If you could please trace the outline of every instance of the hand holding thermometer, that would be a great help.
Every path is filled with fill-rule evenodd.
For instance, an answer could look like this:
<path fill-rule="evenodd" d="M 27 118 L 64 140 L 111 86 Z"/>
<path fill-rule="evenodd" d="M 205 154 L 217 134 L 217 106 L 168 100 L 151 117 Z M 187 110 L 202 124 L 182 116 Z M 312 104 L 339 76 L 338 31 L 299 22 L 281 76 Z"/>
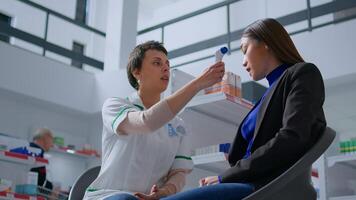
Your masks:
<path fill-rule="evenodd" d="M 228 52 L 228 48 L 227 47 L 224 47 L 220 48 L 217 52 L 216 50 L 215 57 L 215 61 L 218 62 L 222 61 L 223 56 Z"/>

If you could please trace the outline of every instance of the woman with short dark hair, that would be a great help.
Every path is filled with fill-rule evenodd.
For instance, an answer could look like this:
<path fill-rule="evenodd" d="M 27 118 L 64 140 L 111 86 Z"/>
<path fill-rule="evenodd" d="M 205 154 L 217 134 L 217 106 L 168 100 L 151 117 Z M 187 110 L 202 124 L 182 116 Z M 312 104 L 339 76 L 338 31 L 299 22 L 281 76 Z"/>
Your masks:
<path fill-rule="evenodd" d="M 147 199 L 158 199 L 179 192 L 185 184 L 185 177 L 192 169 L 191 150 L 189 138 L 190 133 L 181 119 L 176 115 L 198 91 L 221 81 L 224 74 L 224 63 L 218 62 L 210 67 L 206 71 L 173 94 L 166 98 L 161 100 L 161 93 L 166 90 L 170 77 L 170 67 L 166 50 L 160 42 L 149 41 L 135 47 L 130 55 L 127 67 L 129 83 L 138 91 L 126 98 L 111 98 L 105 101 L 102 111 L 103 124 L 102 141 L 102 161 L 101 170 L 98 176 L 87 190 L 84 199 L 126 200 Z"/>

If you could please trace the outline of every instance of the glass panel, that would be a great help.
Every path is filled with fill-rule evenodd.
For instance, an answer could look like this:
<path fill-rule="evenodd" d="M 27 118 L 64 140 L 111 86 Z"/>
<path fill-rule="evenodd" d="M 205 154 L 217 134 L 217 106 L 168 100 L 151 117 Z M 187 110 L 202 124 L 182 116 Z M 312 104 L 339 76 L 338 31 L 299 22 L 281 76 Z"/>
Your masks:
<path fill-rule="evenodd" d="M 36 8 L 30 6 L 19 1 L 9 0 L 0 0 L 0 10 L 5 12 L 3 12 L 3 13 L 11 17 L 13 17 L 12 24 L 11 24 L 13 27 L 42 38 L 44 37 L 44 36 L 46 13 Z M 29 23 L 29 19 L 33 23 Z M 31 19 L 28 18 L 31 16 Z"/>
<path fill-rule="evenodd" d="M 206 49 L 196 52 L 186 55 L 175 58 L 170 60 L 171 66 L 174 67 L 174 66 L 182 64 L 195 60 L 210 56 L 214 56 L 214 53 L 220 48 L 228 45 L 220 45 L 218 46 Z"/>
<path fill-rule="evenodd" d="M 49 23 L 47 41 L 68 49 L 72 49 L 72 42 L 75 41 L 85 45 L 85 55 L 96 59 L 102 61 L 104 60 L 105 44 L 105 38 L 100 35 L 93 33 L 90 31 L 81 27 L 69 23 L 57 17 L 50 15 L 49 18 Z"/>
<path fill-rule="evenodd" d="M 166 48 L 170 51 L 171 50 L 186 46 L 192 44 L 219 36 L 227 33 L 227 27 L 226 6 L 206 13 L 184 20 L 168 26 L 165 29 L 164 35 Z"/>
<path fill-rule="evenodd" d="M 266 14 L 266 4 L 265 0 L 249 0 L 247 1 L 239 1 L 235 3 L 231 4 L 230 11 L 230 27 L 231 31 L 235 31 L 238 30 L 243 29 L 248 25 L 257 20 L 263 18 L 265 18 Z"/>
<path fill-rule="evenodd" d="M 311 7 L 312 7 L 320 5 L 334 1 L 332 0 L 310 0 Z"/>
<path fill-rule="evenodd" d="M 30 0 L 32 1 L 43 6 L 47 8 L 55 11 L 72 19 L 75 19 L 76 7 L 76 0 Z M 6 0 L 9 1 L 14 1 L 12 0 Z M 0 0 L 2 1 L 4 0 Z"/>
<path fill-rule="evenodd" d="M 138 30 L 142 30 L 149 27 L 162 23 L 193 12 L 210 6 L 219 3 L 225 0 L 181 0 L 177 1 L 177 0 L 153 1 L 149 0 L 147 1 L 139 1 L 138 25 Z"/>
<path fill-rule="evenodd" d="M 48 58 L 50 58 L 57 61 L 70 65 L 71 63 L 71 59 L 70 59 L 66 57 L 53 52 L 47 50 L 45 56 Z"/>
<path fill-rule="evenodd" d="M 284 16 L 303 10 L 307 9 L 307 4 L 306 0 L 268 0 L 266 5 L 267 7 L 267 17 L 277 18 L 280 17 Z"/>
<path fill-rule="evenodd" d="M 306 20 L 303 21 L 295 23 L 285 26 L 284 26 L 288 33 L 290 33 L 294 32 L 308 28 L 308 21 Z"/>
<path fill-rule="evenodd" d="M 161 42 L 163 41 L 161 41 L 162 37 L 161 30 L 160 28 L 155 30 L 142 34 L 138 35 L 137 34 L 136 43 L 136 44 L 140 44 L 147 41 L 152 40 L 153 40 Z"/>
<path fill-rule="evenodd" d="M 332 14 L 326 14 L 328 15 L 324 15 L 314 18 L 312 18 L 312 26 L 316 26 L 322 24 L 333 21 L 334 17 L 334 15 Z"/>
<path fill-rule="evenodd" d="M 232 50 L 235 49 L 240 48 L 241 42 L 239 38 L 238 40 L 232 41 L 230 45 Z"/>
<path fill-rule="evenodd" d="M 22 40 L 14 37 L 12 37 L 10 41 L 10 43 L 14 45 L 15 46 L 19 47 L 23 49 L 25 49 L 38 54 L 41 55 L 42 55 L 43 51 L 43 48 L 27 41 Z"/>

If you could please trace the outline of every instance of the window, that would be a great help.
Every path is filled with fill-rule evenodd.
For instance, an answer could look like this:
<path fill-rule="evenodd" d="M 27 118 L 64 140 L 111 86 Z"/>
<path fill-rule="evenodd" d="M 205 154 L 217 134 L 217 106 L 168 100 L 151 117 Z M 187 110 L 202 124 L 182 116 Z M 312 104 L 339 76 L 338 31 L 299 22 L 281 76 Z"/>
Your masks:
<path fill-rule="evenodd" d="M 5 23 L 9 25 L 11 25 L 11 17 L 8 16 L 1 13 L 0 14 L 0 23 Z M 10 39 L 10 37 L 8 35 L 4 34 L 1 32 L 0 33 L 0 41 L 3 41 L 9 43 Z"/>
<path fill-rule="evenodd" d="M 75 53 L 78 53 L 83 55 L 84 53 L 84 45 L 77 42 L 73 42 L 73 44 L 72 48 Z M 72 59 L 71 65 L 78 68 L 82 69 L 83 67 L 83 63 L 80 61 Z"/>
<path fill-rule="evenodd" d="M 87 0 L 77 0 L 76 6 L 76 10 L 75 19 L 76 20 L 83 23 L 86 23 L 87 11 Z"/>

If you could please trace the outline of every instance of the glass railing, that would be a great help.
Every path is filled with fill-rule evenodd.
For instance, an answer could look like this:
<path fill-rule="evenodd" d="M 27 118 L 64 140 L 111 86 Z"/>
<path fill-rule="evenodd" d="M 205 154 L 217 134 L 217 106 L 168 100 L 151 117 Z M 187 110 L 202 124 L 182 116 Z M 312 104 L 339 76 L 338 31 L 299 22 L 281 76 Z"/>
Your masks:
<path fill-rule="evenodd" d="M 75 20 L 56 11 L 47 8 L 31 1 L 25 0 L 15 0 L 7 2 L 13 7 L 18 7 L 16 11 L 12 10 L 22 16 L 22 22 L 19 24 L 20 16 L 14 16 L 16 23 L 9 23 L 0 22 L 0 34 L 4 35 L 10 38 L 8 43 L 26 49 L 47 57 L 70 64 L 72 60 L 92 67 L 103 71 L 103 66 L 104 54 L 102 54 L 101 58 L 92 51 L 84 51 L 84 53 L 79 53 L 72 50 L 70 45 L 77 40 L 82 40 L 79 35 L 72 39 L 71 34 L 78 35 L 78 32 L 88 39 L 84 40 L 89 42 L 83 45 L 93 50 L 95 46 L 105 47 L 105 38 L 106 34 L 102 31 Z M 94 44 L 93 40 L 102 43 L 101 45 Z M 20 9 L 26 12 L 27 13 L 20 13 Z M 24 20 L 27 24 L 23 24 Z"/>
<path fill-rule="evenodd" d="M 170 37 L 166 31 L 167 27 L 192 19 L 191 18 L 219 9 L 225 10 L 226 16 L 225 21 L 220 23 L 227 23 L 226 34 L 215 36 L 210 39 L 192 43 L 176 49 L 169 49 L 169 59 L 181 58 L 192 53 L 198 54 L 206 49 L 222 45 L 229 45 L 230 52 L 239 51 L 240 49 L 240 45 L 233 45 L 234 41 L 236 44 L 241 37 L 244 28 L 236 29 L 231 29 L 238 19 L 232 20 L 231 16 L 235 16 L 230 13 L 237 12 L 236 8 L 240 6 L 239 3 L 245 3 L 245 1 L 239 0 L 227 0 L 176 18 L 138 31 L 138 37 L 145 34 L 154 33 L 157 38 L 161 38 L 161 42 L 166 43 L 166 38 Z M 309 0 L 303 1 L 294 1 L 303 5 L 301 9 L 279 17 L 275 17 L 281 24 L 285 26 L 290 35 L 293 35 L 309 31 L 329 25 L 342 22 L 356 18 L 356 0 L 344 0 L 330 1 L 326 3 L 319 3 L 319 1 Z M 180 59 L 181 61 L 172 65 L 172 69 L 178 67 L 214 57 L 214 55 L 201 53 L 202 56 L 192 56 L 188 59 Z M 251 12 L 255 11 L 253 0 L 251 1 Z M 174 39 L 180 41 L 179 37 Z M 199 27 L 200 23 L 195 25 Z M 265 4 L 269 4 L 268 0 Z M 158 32 L 160 35 L 156 36 Z"/>

